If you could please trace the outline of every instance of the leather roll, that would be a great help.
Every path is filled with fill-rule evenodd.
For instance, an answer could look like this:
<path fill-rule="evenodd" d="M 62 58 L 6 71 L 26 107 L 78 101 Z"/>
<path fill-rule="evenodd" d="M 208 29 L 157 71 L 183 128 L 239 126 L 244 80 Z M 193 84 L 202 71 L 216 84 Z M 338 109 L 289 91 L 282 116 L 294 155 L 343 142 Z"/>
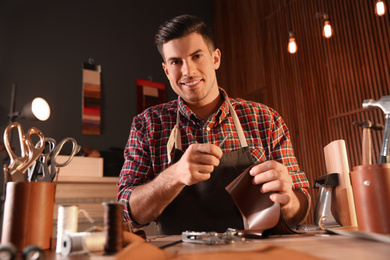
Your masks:
<path fill-rule="evenodd" d="M 44 250 L 51 247 L 53 224 L 53 215 L 55 196 L 55 184 L 48 182 L 8 182 L 6 188 L 6 195 L 4 207 L 2 238 L 2 243 L 10 243 L 14 244 L 18 251 L 22 251 L 26 246 L 35 245 Z"/>

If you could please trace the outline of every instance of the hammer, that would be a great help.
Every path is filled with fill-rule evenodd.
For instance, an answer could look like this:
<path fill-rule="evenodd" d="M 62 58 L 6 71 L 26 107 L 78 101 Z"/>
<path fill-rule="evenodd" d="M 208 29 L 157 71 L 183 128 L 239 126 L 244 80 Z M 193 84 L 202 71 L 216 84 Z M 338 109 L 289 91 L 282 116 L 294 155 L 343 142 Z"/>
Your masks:
<path fill-rule="evenodd" d="M 362 165 L 371 165 L 372 163 L 372 158 L 371 154 L 372 146 L 371 129 L 374 130 L 382 130 L 384 125 L 380 124 L 375 124 L 368 120 L 367 120 L 363 122 L 353 122 L 353 125 L 357 126 L 361 126 L 363 128 L 362 149 Z"/>
<path fill-rule="evenodd" d="M 376 107 L 377 107 L 381 108 L 385 115 L 386 122 L 385 125 L 385 130 L 382 144 L 381 153 L 379 157 L 378 163 L 390 163 L 389 146 L 390 124 L 390 96 L 383 96 L 383 97 L 376 101 L 372 100 L 373 99 L 363 101 L 363 109 L 370 109 Z"/>

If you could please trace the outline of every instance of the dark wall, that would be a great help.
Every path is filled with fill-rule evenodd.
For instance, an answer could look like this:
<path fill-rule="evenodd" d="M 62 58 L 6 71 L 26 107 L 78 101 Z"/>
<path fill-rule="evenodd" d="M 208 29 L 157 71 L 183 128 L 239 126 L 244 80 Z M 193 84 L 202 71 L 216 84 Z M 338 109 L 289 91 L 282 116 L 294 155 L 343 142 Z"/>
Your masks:
<path fill-rule="evenodd" d="M 132 119 L 136 114 L 136 87 L 135 83 L 137 78 L 147 79 L 150 77 L 155 81 L 166 83 L 168 100 L 176 97 L 170 87 L 161 66 L 162 60 L 154 45 L 153 39 L 157 28 L 162 22 L 176 15 L 187 13 L 199 15 L 212 27 L 212 0 L 185 1 L 181 0 L 164 1 L 156 0 L 104 0 L 30 1 L 0 0 L 0 130 L 1 136 L 8 123 L 7 116 L 10 106 L 12 84 L 17 84 L 16 110 L 20 111 L 25 103 L 38 96 L 45 98 L 51 106 L 52 115 L 47 122 L 33 122 L 22 119 L 16 120 L 22 124 L 25 130 L 33 126 L 42 130 L 45 136 L 54 138 L 58 141 L 66 137 L 74 137 L 82 147 L 89 146 L 103 151 L 113 147 L 124 148 L 126 143 Z M 90 58 L 102 66 L 102 118 L 101 135 L 82 135 L 81 130 L 82 78 L 81 64 Z M 3 157 L 5 152 L 1 152 Z"/>

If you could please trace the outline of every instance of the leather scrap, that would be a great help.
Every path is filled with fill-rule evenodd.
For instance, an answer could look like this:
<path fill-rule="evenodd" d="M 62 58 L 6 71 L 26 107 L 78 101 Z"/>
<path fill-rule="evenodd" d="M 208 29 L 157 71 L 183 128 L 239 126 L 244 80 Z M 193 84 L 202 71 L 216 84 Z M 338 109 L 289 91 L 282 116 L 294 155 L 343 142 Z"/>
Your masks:
<path fill-rule="evenodd" d="M 126 260 L 130 258 L 135 260 L 139 259 L 146 260 L 215 260 L 232 260 L 257 259 L 278 260 L 287 258 L 293 260 L 311 260 L 322 259 L 301 252 L 285 248 L 271 244 L 265 244 L 253 250 L 244 251 L 240 250 L 226 250 L 218 252 L 212 252 L 188 254 L 177 254 L 169 253 L 148 243 L 137 242 L 131 244 L 125 248 L 115 256 L 116 260 Z"/>

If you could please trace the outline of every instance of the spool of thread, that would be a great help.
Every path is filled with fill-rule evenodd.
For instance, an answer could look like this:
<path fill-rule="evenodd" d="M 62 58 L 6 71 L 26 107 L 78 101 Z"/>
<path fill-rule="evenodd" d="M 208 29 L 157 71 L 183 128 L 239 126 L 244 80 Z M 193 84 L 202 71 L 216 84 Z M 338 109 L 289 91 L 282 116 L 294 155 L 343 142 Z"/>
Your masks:
<path fill-rule="evenodd" d="M 14 260 L 16 259 L 17 251 L 16 247 L 13 244 L 9 243 L 2 243 L 0 246 L 0 259 L 9 260 Z"/>
<path fill-rule="evenodd" d="M 45 258 L 45 254 L 43 250 L 37 246 L 33 245 L 30 245 L 23 249 L 22 254 L 22 256 L 23 260 L 44 260 Z"/>
<path fill-rule="evenodd" d="M 94 221 L 85 210 L 81 209 L 80 211 L 77 205 L 60 205 L 58 209 L 57 233 L 57 238 L 56 253 L 61 253 L 63 244 L 62 241 L 64 233 L 65 234 L 70 234 L 77 233 L 78 229 L 78 214 L 82 212 L 85 216 L 89 221 L 89 222 L 93 223 Z"/>
<path fill-rule="evenodd" d="M 122 249 L 123 241 L 123 204 L 118 202 L 114 203 L 103 203 L 105 208 L 104 215 L 104 223 L 105 243 L 104 250 L 106 254 L 114 254 L 118 252 Z"/>
<path fill-rule="evenodd" d="M 92 252 L 103 251 L 105 244 L 105 232 L 80 232 L 78 233 L 68 234 L 64 234 L 62 238 L 62 244 L 61 253 L 64 257 L 70 254 L 79 254 Z"/>
<path fill-rule="evenodd" d="M 57 253 L 61 253 L 62 251 L 62 247 L 63 243 L 62 239 L 64 234 L 68 234 L 77 233 L 78 225 L 78 215 L 79 211 L 77 205 L 60 205 L 58 208 L 57 234 L 56 254 Z"/>

